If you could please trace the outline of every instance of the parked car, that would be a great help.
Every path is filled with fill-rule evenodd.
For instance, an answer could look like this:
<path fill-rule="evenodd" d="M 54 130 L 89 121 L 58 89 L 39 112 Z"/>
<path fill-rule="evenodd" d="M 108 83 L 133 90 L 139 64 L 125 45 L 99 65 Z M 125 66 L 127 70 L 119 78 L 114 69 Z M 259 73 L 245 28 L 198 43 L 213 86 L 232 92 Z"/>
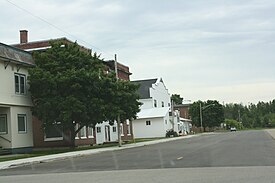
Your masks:
<path fill-rule="evenodd" d="M 236 131 L 236 127 L 231 127 L 230 129 L 231 133 L 232 131 Z"/>

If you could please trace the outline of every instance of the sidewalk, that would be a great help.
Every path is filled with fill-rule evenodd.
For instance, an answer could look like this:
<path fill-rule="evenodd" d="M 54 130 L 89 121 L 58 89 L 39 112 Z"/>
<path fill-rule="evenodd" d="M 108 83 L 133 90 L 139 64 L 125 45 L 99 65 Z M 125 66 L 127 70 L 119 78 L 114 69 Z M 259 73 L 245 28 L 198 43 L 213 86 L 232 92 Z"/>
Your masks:
<path fill-rule="evenodd" d="M 183 136 L 179 137 L 162 139 L 144 142 L 135 143 L 131 144 L 126 144 L 121 147 L 108 147 L 104 148 L 94 149 L 79 151 L 70 152 L 57 154 L 41 156 L 37 157 L 27 158 L 2 162 L 0 162 L 0 170 L 3 169 L 7 169 L 20 166 L 38 163 L 44 162 L 48 162 L 56 160 L 67 159 L 67 158 L 76 157 L 94 154 L 104 152 L 110 151 L 114 151 L 132 148 L 150 145 L 166 142 L 178 140 L 183 139 L 191 138 L 193 137 L 202 135 L 203 134 L 199 134 L 195 135 Z"/>
<path fill-rule="evenodd" d="M 275 129 L 266 129 L 265 131 L 269 133 L 274 140 L 275 140 Z"/>

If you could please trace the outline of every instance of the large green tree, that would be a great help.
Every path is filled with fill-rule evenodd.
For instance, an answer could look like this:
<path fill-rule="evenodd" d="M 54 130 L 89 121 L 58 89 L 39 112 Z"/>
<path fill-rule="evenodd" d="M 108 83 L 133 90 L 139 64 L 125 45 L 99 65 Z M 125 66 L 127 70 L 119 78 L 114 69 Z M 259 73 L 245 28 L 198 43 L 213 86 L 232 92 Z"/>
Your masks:
<path fill-rule="evenodd" d="M 138 103 L 132 102 L 138 99 L 135 95 L 135 87 L 128 83 L 124 85 L 122 81 L 117 81 L 114 74 L 107 74 L 103 71 L 105 67 L 98 56 L 89 54 L 80 50 L 77 43 L 71 44 L 65 44 L 61 42 L 51 42 L 51 48 L 44 52 L 36 52 L 34 56 L 36 67 L 29 70 L 30 76 L 29 75 L 30 90 L 34 105 L 32 110 L 34 115 L 38 117 L 42 122 L 45 130 L 57 122 L 61 124 L 63 133 L 69 131 L 71 135 L 64 139 L 69 139 L 73 148 L 75 145 L 75 135 L 85 126 L 89 125 L 94 126 L 100 122 L 114 119 L 114 113 L 125 106 L 131 106 L 130 108 L 125 107 L 124 111 L 130 110 L 131 112 L 127 117 L 135 117 L 137 110 L 131 110 L 135 107 L 138 108 Z M 132 96 L 131 100 L 125 100 L 113 104 L 112 101 L 122 99 L 122 94 L 128 95 Z M 132 89 L 124 91 L 127 87 Z M 125 87 L 120 87 L 121 84 Z"/>
<path fill-rule="evenodd" d="M 218 101 L 214 100 L 209 100 L 205 102 L 199 101 L 195 102 L 190 106 L 189 113 L 192 119 L 193 124 L 198 127 L 201 125 L 200 122 L 200 106 L 201 104 L 202 112 L 202 120 L 203 118 L 202 124 L 204 128 L 207 127 L 215 127 L 220 126 L 220 124 L 224 122 L 224 111 L 222 106 Z"/>
<path fill-rule="evenodd" d="M 183 100 L 182 96 L 181 98 L 179 94 L 172 94 L 171 99 L 175 104 L 182 104 Z"/>

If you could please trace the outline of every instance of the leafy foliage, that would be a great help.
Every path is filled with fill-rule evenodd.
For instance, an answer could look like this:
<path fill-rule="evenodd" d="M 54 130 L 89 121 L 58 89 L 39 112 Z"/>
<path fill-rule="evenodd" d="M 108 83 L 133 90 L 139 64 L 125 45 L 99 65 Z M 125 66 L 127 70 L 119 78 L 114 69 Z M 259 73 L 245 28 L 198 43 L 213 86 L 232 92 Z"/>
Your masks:
<path fill-rule="evenodd" d="M 177 132 L 176 132 L 172 129 L 168 130 L 166 133 L 166 137 L 172 137 L 170 136 L 174 137 L 178 137 L 179 136 Z"/>
<path fill-rule="evenodd" d="M 200 103 L 202 107 L 203 124 L 202 122 L 204 128 L 207 127 L 213 127 L 220 126 L 220 124 L 224 122 L 224 110 L 221 104 L 219 104 L 219 102 L 215 100 L 209 100 L 206 102 L 198 101 L 193 103 L 190 107 L 189 111 L 190 117 L 191 115 L 193 125 L 197 126 L 198 128 L 200 125 Z"/>
<path fill-rule="evenodd" d="M 71 145 L 74 146 L 75 135 L 80 131 L 83 126 L 94 126 L 98 123 L 109 120 L 113 121 L 118 113 L 122 115 L 124 119 L 130 119 L 135 117 L 139 109 L 138 97 L 136 93 L 137 86 L 129 82 L 119 80 L 117 81 L 114 74 L 107 74 L 103 71 L 105 67 L 97 54 L 91 55 L 80 50 L 77 43 L 71 44 L 65 44 L 61 42 L 51 42 L 51 48 L 44 52 L 36 52 L 34 56 L 36 67 L 29 70 L 30 76 L 29 75 L 30 90 L 34 105 L 32 110 L 34 115 L 38 117 L 43 122 L 44 128 L 52 126 L 54 122 L 60 122 L 64 131 L 71 131 L 70 135 Z M 76 130 L 76 124 L 80 127 Z"/>
<path fill-rule="evenodd" d="M 171 99 L 175 104 L 182 104 L 183 98 L 179 96 L 181 95 L 177 94 L 172 94 Z"/>
<path fill-rule="evenodd" d="M 231 119 L 225 119 L 225 123 L 227 127 L 228 130 L 230 127 L 236 127 L 238 129 L 242 129 L 243 127 L 241 123 L 235 120 Z"/>
<path fill-rule="evenodd" d="M 242 104 L 227 104 L 224 106 L 225 114 L 225 118 L 240 121 L 245 128 L 267 127 L 275 127 L 275 100 L 268 102 L 259 102 L 255 105 L 256 104 L 251 104 L 247 106 L 245 106 Z"/>

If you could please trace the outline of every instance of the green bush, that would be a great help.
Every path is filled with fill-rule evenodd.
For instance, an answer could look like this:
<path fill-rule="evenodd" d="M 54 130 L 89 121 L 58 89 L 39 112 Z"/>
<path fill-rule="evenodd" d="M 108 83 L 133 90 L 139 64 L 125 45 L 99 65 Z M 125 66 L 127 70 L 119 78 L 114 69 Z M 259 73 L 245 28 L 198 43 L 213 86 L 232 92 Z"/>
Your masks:
<path fill-rule="evenodd" d="M 176 132 L 172 129 L 168 130 L 167 129 L 166 136 L 167 137 L 178 137 L 179 136 L 177 132 Z"/>

